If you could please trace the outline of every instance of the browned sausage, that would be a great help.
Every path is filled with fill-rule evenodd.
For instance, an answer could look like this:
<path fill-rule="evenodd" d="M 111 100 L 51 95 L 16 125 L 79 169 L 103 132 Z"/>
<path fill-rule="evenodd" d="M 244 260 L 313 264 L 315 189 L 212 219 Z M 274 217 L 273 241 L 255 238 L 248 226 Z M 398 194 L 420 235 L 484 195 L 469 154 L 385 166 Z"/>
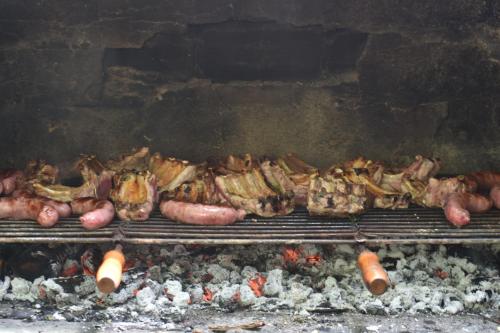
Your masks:
<path fill-rule="evenodd" d="M 471 173 L 465 177 L 466 181 L 471 184 L 477 184 L 478 189 L 486 190 L 490 189 L 496 185 L 500 185 L 500 172 L 488 171 L 481 171 L 479 172 Z"/>
<path fill-rule="evenodd" d="M 164 216 L 173 220 L 189 224 L 204 225 L 226 225 L 234 223 L 237 220 L 243 220 L 246 213 L 244 210 L 240 209 L 237 210 L 233 208 L 210 205 L 188 203 L 170 200 L 168 201 L 163 201 L 160 205 L 161 212 Z"/>
<path fill-rule="evenodd" d="M 86 197 L 88 198 L 81 198 L 71 201 L 71 207 L 74 213 L 79 215 L 83 214 L 80 218 L 81 223 L 84 228 L 90 230 L 94 230 L 105 226 L 112 222 L 115 212 L 114 206 L 110 201 L 106 200 L 102 200 Z"/>
<path fill-rule="evenodd" d="M 493 187 L 492 188 L 490 191 L 490 197 L 493 202 L 494 206 L 498 209 L 500 209 L 500 185 L 497 185 Z"/>
<path fill-rule="evenodd" d="M 488 198 L 478 194 L 472 193 L 453 193 L 447 198 L 444 210 L 446 218 L 453 224 L 459 227 L 468 224 L 470 221 L 470 212 L 481 213 L 489 210 L 492 206 L 492 201 Z"/>
<path fill-rule="evenodd" d="M 4 170 L 0 171 L 0 179 L 2 191 L 0 191 L 0 193 L 3 193 L 7 195 L 12 193 L 16 188 L 16 183 L 18 178 L 22 176 L 23 175 L 22 171 L 9 169 L 10 170 Z"/>
<path fill-rule="evenodd" d="M 63 217 L 63 218 L 71 216 L 71 206 L 66 203 L 50 199 L 36 195 L 24 190 L 16 190 L 12 193 L 12 197 L 19 198 L 32 199 L 36 199 L 40 200 L 57 210 L 59 217 Z"/>
<path fill-rule="evenodd" d="M 0 198 L 0 219 L 4 219 L 7 218 L 17 220 L 27 219 L 32 220 L 36 220 L 41 226 L 48 227 L 55 225 L 58 221 L 59 215 L 56 209 L 37 198 L 30 198 L 20 197 L 16 198 L 10 197 Z"/>

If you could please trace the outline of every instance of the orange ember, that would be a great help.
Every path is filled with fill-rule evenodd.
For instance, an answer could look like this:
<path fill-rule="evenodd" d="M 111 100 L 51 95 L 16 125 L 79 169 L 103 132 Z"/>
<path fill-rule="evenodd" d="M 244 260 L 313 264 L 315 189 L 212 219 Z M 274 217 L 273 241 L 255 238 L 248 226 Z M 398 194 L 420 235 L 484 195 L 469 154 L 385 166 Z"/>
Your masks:
<path fill-rule="evenodd" d="M 212 291 L 206 287 L 203 287 L 203 301 L 210 302 L 212 301 L 213 295 Z"/>
<path fill-rule="evenodd" d="M 311 256 L 307 256 L 306 258 L 306 262 L 311 265 L 315 265 L 320 263 L 321 261 L 321 256 L 319 255 L 315 255 Z"/>
<path fill-rule="evenodd" d="M 288 247 L 285 247 L 283 250 L 283 257 L 285 264 L 290 263 L 295 264 L 298 260 L 300 256 L 300 250 Z"/>
<path fill-rule="evenodd" d="M 263 295 L 262 289 L 267 280 L 265 277 L 259 274 L 258 275 L 256 278 L 248 280 L 248 285 L 252 290 L 257 297 L 259 297 Z"/>

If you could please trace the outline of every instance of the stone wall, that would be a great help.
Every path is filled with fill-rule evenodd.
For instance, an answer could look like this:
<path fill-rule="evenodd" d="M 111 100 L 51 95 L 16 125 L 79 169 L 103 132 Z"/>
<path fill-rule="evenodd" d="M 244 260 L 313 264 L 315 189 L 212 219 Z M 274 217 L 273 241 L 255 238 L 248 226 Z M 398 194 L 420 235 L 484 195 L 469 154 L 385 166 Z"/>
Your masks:
<path fill-rule="evenodd" d="M 439 156 L 445 161 L 444 173 L 460 173 L 476 168 L 500 168 L 500 0 L 470 1 L 353 0 L 349 1 L 311 0 L 193 0 L 34 1 L 2 0 L 0 6 L 0 134 L 1 166 L 22 165 L 27 159 L 41 157 L 55 163 L 72 160 L 80 153 L 96 153 L 104 159 L 135 146 L 148 145 L 154 150 L 192 160 L 203 160 L 206 156 L 248 152 L 273 155 L 294 151 L 310 162 L 322 166 L 361 155 L 393 163 L 405 163 L 416 153 Z"/>

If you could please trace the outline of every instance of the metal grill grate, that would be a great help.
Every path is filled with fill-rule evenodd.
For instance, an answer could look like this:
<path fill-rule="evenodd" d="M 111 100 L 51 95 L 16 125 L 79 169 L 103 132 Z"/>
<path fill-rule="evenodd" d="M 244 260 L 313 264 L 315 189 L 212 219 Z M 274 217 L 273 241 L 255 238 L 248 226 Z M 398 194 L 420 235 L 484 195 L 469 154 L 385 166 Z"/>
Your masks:
<path fill-rule="evenodd" d="M 107 227 L 94 231 L 87 231 L 82 228 L 77 217 L 62 219 L 58 225 L 49 229 L 41 228 L 35 221 L 0 221 L 0 242 L 7 243 L 99 243 L 112 242 L 121 234 L 120 241 L 124 243 L 141 244 L 241 244 L 272 243 L 277 244 L 320 243 L 365 243 L 369 244 L 388 243 L 469 244 L 500 243 L 500 210 L 493 210 L 485 214 L 473 215 L 471 224 L 459 229 L 447 224 L 441 209 L 410 208 L 405 210 L 393 211 L 372 209 L 363 215 L 349 218 L 310 217 L 305 209 L 296 210 L 292 215 L 269 218 L 249 216 L 244 221 L 228 226 L 195 226 L 177 223 L 161 217 L 156 211 L 147 222 L 125 222 L 115 221 Z"/>

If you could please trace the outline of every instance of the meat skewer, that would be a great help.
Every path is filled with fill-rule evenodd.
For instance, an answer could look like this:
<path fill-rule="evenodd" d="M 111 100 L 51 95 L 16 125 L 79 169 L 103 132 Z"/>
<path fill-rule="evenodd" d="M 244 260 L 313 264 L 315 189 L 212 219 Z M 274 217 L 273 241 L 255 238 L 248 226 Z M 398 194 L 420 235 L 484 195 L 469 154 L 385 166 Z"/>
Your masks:
<path fill-rule="evenodd" d="M 81 215 L 80 218 L 83 227 L 88 230 L 93 230 L 98 229 L 107 225 L 112 222 L 115 212 L 114 206 L 110 201 L 106 200 L 101 200 L 90 197 L 85 198 L 80 198 L 75 200 L 71 202 L 71 207 L 74 214 Z"/>

